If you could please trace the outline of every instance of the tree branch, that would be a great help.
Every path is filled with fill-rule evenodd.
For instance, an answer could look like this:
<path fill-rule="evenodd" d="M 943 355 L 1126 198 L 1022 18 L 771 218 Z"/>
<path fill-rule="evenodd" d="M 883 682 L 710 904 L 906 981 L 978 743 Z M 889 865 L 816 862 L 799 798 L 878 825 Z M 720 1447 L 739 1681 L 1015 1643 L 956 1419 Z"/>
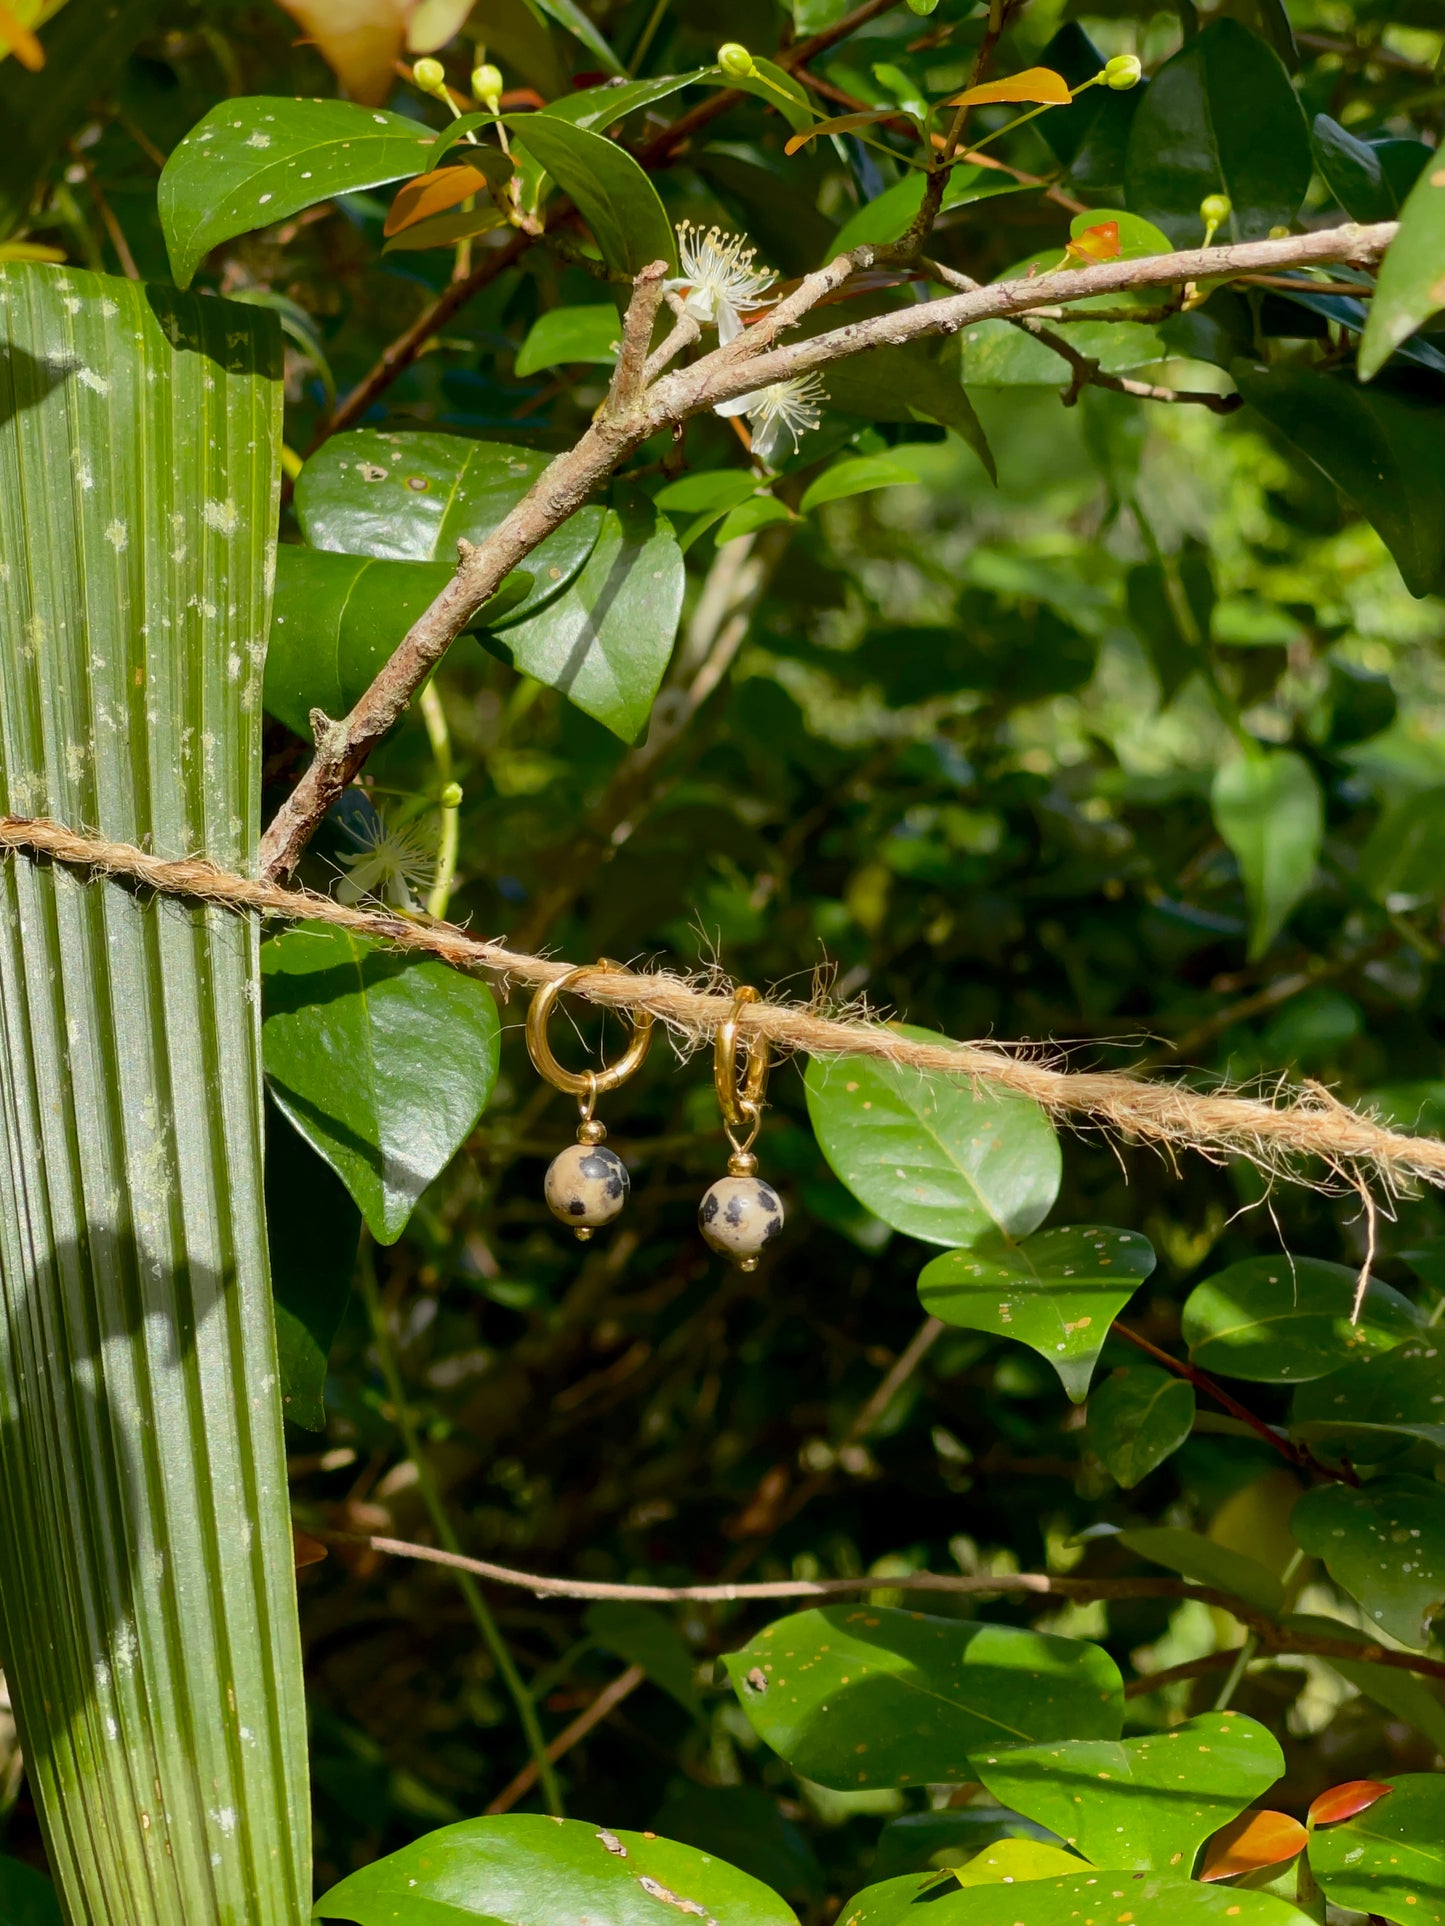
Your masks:
<path fill-rule="evenodd" d="M 349 715 L 329 729 L 311 765 L 261 840 L 261 872 L 272 881 L 290 876 L 311 834 L 472 616 L 541 540 L 570 516 L 627 456 L 655 433 L 745 392 L 819 369 L 874 347 L 897 346 L 957 332 L 971 323 L 1103 294 L 1324 261 L 1372 262 L 1382 255 L 1397 231 L 1394 222 L 1369 227 L 1352 224 L 1314 234 L 1225 246 L 1023 277 L 873 317 L 782 347 L 772 346 L 777 335 L 844 282 L 854 266 L 871 265 L 874 250 L 864 247 L 812 275 L 731 344 L 663 377 L 626 407 L 597 420 L 574 448 L 559 456 L 485 541 L 467 550 L 454 579 L 420 618 Z"/>
<path fill-rule="evenodd" d="M 649 349 L 656 318 L 663 299 L 668 262 L 657 260 L 642 269 L 636 277 L 623 323 L 621 346 L 605 405 L 608 413 L 621 413 L 631 405 L 645 385 Z"/>

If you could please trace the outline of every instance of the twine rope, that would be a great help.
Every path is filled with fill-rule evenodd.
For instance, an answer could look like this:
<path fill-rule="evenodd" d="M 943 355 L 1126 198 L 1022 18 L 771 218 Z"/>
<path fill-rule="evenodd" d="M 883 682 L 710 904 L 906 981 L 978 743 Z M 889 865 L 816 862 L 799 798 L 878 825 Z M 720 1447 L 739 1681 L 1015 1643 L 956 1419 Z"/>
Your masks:
<path fill-rule="evenodd" d="M 767 999 L 737 1004 L 733 987 L 720 979 L 708 989 L 666 970 L 581 969 L 568 990 L 602 1008 L 648 1011 L 688 1048 L 711 1043 L 720 1024 L 734 1016 L 741 1039 L 764 1036 L 777 1051 L 831 1059 L 862 1057 L 1033 1099 L 1059 1124 L 1096 1129 L 1170 1153 L 1188 1149 L 1216 1161 L 1236 1156 L 1321 1189 L 1373 1180 L 1390 1193 L 1418 1181 L 1445 1185 L 1445 1141 L 1403 1133 L 1341 1103 L 1319 1084 L 1281 1085 L 1269 1096 L 1205 1089 L 1120 1071 L 1070 1070 L 1024 1046 L 978 1042 L 926 1042 L 901 1035 L 878 1019 L 831 1016 L 801 1002 Z M 504 940 L 477 937 L 454 925 L 345 905 L 311 890 L 284 886 L 230 872 L 202 858 L 166 859 L 129 844 L 83 835 L 46 819 L 0 816 L 0 849 L 50 861 L 174 897 L 277 920 L 318 922 L 474 973 L 481 972 L 537 987 L 573 972 L 574 964 L 508 948 Z M 1301 1173 L 1302 1163 L 1322 1165 L 1322 1175 Z"/>

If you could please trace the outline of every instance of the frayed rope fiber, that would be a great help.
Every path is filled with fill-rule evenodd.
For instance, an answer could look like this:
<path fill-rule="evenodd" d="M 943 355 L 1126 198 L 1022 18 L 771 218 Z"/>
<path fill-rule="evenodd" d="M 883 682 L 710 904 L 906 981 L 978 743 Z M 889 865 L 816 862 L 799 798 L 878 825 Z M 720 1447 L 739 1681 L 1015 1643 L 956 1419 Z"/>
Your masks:
<path fill-rule="evenodd" d="M 1282 1087 L 1274 1100 L 1112 1072 L 1061 1070 L 1007 1045 L 917 1041 L 879 1022 L 823 1016 L 803 1004 L 761 1000 L 736 1006 L 728 988 L 704 990 L 667 971 L 585 970 L 569 988 L 594 1004 L 615 1009 L 645 1009 L 688 1044 L 708 1043 L 731 1013 L 742 1036 L 763 1035 L 779 1050 L 824 1058 L 861 1056 L 1034 1099 L 1059 1123 L 1096 1128 L 1168 1151 L 1187 1149 L 1214 1159 L 1237 1156 L 1320 1187 L 1372 1178 L 1391 1190 L 1416 1180 L 1445 1185 L 1445 1141 L 1398 1132 L 1341 1104 L 1319 1086 Z M 276 919 L 324 923 L 473 972 L 486 972 L 538 987 L 575 967 L 563 961 L 510 950 L 502 941 L 475 937 L 455 926 L 342 905 L 317 893 L 243 877 L 199 858 L 162 859 L 132 845 L 83 836 L 45 819 L 0 816 L 0 847 L 145 887 L 158 893 Z M 1323 1181 L 1300 1172 L 1301 1159 L 1324 1165 Z"/>

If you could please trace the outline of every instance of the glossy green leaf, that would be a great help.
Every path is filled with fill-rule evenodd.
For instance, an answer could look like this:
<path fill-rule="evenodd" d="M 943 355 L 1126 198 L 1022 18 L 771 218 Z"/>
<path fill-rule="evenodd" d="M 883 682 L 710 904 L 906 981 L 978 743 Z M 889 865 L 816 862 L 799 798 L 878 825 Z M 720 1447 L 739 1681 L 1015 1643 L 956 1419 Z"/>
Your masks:
<path fill-rule="evenodd" d="M 323 1396 L 329 1353 L 349 1295 L 362 1217 L 341 1180 L 272 1104 L 266 1118 L 265 1203 L 284 1413 L 293 1422 L 317 1432 L 325 1426 Z"/>
<path fill-rule="evenodd" d="M 999 1801 L 1045 1825 L 1096 1866 L 1124 1870 L 1170 1872 L 1187 1879 L 1198 1850 L 1208 1836 L 1237 1815 L 1283 1774 L 1285 1761 L 1278 1742 L 1265 1726 L 1239 1713 L 1228 1711 L 1194 1717 L 1161 1733 L 1115 1742 L 1082 1742 L 1020 1748 L 974 1759 L 978 1776 Z"/>
<path fill-rule="evenodd" d="M 610 305 L 554 308 L 537 319 L 517 354 L 514 372 L 520 380 L 545 368 L 575 364 L 615 364 L 619 347 L 620 323 L 616 309 Z"/>
<path fill-rule="evenodd" d="M 950 1888 L 936 1873 L 912 1874 L 862 1890 L 840 1913 L 840 1926 L 1074 1926 L 1092 1920 L 1095 1926 L 1111 1926 L 1127 1911 L 1127 1926 L 1308 1926 L 1309 1915 L 1270 1893 L 1198 1884 L 1176 1876 L 1122 1872 L 1104 1876 L 1083 1868 L 1073 1876 L 994 1886 Z"/>
<path fill-rule="evenodd" d="M 580 41 L 608 72 L 618 75 L 626 73 L 624 67 L 593 21 L 575 0 L 535 0 L 535 6 Z"/>
<path fill-rule="evenodd" d="M 362 695 L 414 623 L 455 575 L 453 565 L 379 560 L 286 544 L 278 548 L 273 620 L 265 666 L 264 701 L 267 711 L 305 739 L 311 739 L 310 711 L 319 707 L 330 717 L 344 716 Z M 534 578 L 528 571 L 515 571 L 473 620 L 472 627 L 484 626 L 494 613 L 505 616 L 530 594 Z"/>
<path fill-rule="evenodd" d="M 1445 587 L 1445 440 L 1440 436 L 1437 410 L 1383 389 L 1361 387 L 1347 379 L 1300 368 L 1259 369 L 1237 362 L 1230 370 L 1244 399 L 1305 458 L 1319 468 L 1373 525 L 1397 563 L 1406 586 L 1417 597 Z"/>
<path fill-rule="evenodd" d="M 683 599 L 685 565 L 669 520 L 641 493 L 621 488 L 605 514 L 599 539 L 581 574 L 545 609 L 527 620 L 509 623 L 495 639 L 518 670 L 553 688 L 624 741 L 632 742 L 644 728 L 674 645 Z"/>
<path fill-rule="evenodd" d="M 1115 1481 L 1125 1489 L 1132 1489 L 1182 1445 L 1192 1430 L 1197 1405 L 1191 1384 L 1153 1365 L 1142 1363 L 1119 1368 L 1096 1387 L 1088 1401 L 1088 1440 Z"/>
<path fill-rule="evenodd" d="M 963 376 L 969 386 L 977 388 L 1066 387 L 1072 379 L 1072 368 L 1045 343 L 1005 320 L 993 319 L 970 324 L 961 331 Z M 1098 362 L 1104 373 L 1121 374 L 1167 359 L 1168 349 L 1156 326 L 1130 322 L 1069 324 L 1065 335 L 1069 345 Z"/>
<path fill-rule="evenodd" d="M 1197 1583 L 1234 1595 L 1267 1615 L 1279 1613 L 1285 1596 L 1280 1580 L 1256 1559 L 1217 1543 L 1199 1533 L 1175 1527 L 1137 1527 L 1119 1533 L 1119 1542 L 1137 1554 Z"/>
<path fill-rule="evenodd" d="M 262 967 L 266 988 L 263 1058 L 272 1095 L 291 1122 L 345 1183 L 378 1242 L 396 1242 L 421 1195 L 470 1133 L 491 1091 L 498 1065 L 498 1016 L 488 986 L 437 961 L 401 956 L 368 939 L 324 925 L 301 925 L 271 938 L 263 948 Z"/>
<path fill-rule="evenodd" d="M 1445 868 L 1440 859 L 1445 844 L 1445 786 L 1436 786 L 1405 796 L 1385 810 L 1359 855 L 1359 877 L 1376 901 L 1387 902 L 1395 896 L 1428 900 L 1445 896 Z"/>
<path fill-rule="evenodd" d="M 1043 1111 L 1030 1100 L 974 1090 L 960 1080 L 926 1077 L 906 1067 L 860 1058 L 837 1061 L 809 1059 L 805 1080 L 810 1120 L 825 1157 L 844 1185 L 885 1223 L 929 1243 L 965 1247 L 992 1230 L 1018 1239 L 1036 1228 L 1053 1204 L 1061 1178 L 1061 1158 L 1055 1131 Z M 899 1035 L 943 1043 L 944 1039 L 913 1026 L 896 1025 Z"/>
<path fill-rule="evenodd" d="M 969 1863 L 984 1847 L 1016 1837 L 1047 1842 L 1047 1830 L 998 1806 L 971 1806 L 907 1813 L 890 1821 L 880 1834 L 871 1870 L 880 1882 L 906 1873 L 957 1869 Z"/>
<path fill-rule="evenodd" d="M 214 907 L 168 900 L 17 855 L 0 868 L 0 1168 L 0 1646 L 24 1744 L 25 1770 L 67 1919 L 169 1926 L 297 1926 L 307 1912 L 310 1861 L 305 1708 L 263 1210 L 257 929 L 254 921 Z M 202 855 L 229 871 L 253 871 L 260 818 L 260 666 L 280 479 L 282 354 L 276 318 L 259 310 L 69 268 L 0 264 L 0 811 L 45 816 L 176 859 Z"/>
<path fill-rule="evenodd" d="M 1428 1332 L 1384 1352 L 1365 1357 L 1303 1387 L 1294 1395 L 1290 1432 L 1324 1455 L 1348 1454 L 1356 1463 L 1376 1463 L 1391 1451 L 1391 1438 L 1418 1438 L 1445 1450 L 1445 1352 Z"/>
<path fill-rule="evenodd" d="M 174 148 L 159 179 L 158 207 L 177 284 L 187 287 L 206 255 L 219 244 L 260 227 L 268 226 L 323 200 L 419 174 L 430 168 L 431 131 L 402 116 L 341 101 L 248 96 L 218 102 Z"/>
<path fill-rule="evenodd" d="M 987 437 L 962 386 L 957 340 L 937 350 L 923 343 L 894 347 L 881 347 L 830 365 L 823 373 L 828 402 L 833 408 L 867 417 L 870 421 L 908 421 L 926 417 L 954 430 L 976 454 L 992 480 L 997 474 Z"/>
<path fill-rule="evenodd" d="M 727 87 L 756 96 L 780 114 L 794 133 L 805 131 L 814 124 L 815 116 L 806 90 L 796 78 L 770 59 L 754 54 L 754 74 L 747 76 L 726 75 Z"/>
<path fill-rule="evenodd" d="M 295 511 L 306 542 L 313 548 L 386 559 L 439 562 L 455 567 L 458 540 L 483 541 L 519 502 L 550 463 L 547 454 L 513 445 L 421 431 L 386 432 L 362 429 L 334 436 L 305 464 L 296 486 Z M 530 553 L 525 571 L 533 576 L 532 590 L 497 626 L 526 619 L 558 595 L 577 576 L 596 544 L 604 515 L 600 505 L 584 505 Z"/>
<path fill-rule="evenodd" d="M 1282 1256 L 1242 1260 L 1196 1286 L 1183 1308 L 1182 1329 L 1193 1361 L 1206 1371 L 1257 1382 L 1298 1383 L 1320 1378 L 1359 1357 L 1391 1348 L 1417 1333 L 1423 1319 L 1410 1301 L 1376 1279 L 1370 1282 L 1357 1323 L 1353 1320 L 1359 1275 L 1351 1268 L 1320 1260 Z"/>
<path fill-rule="evenodd" d="M 665 485 L 654 498 L 656 505 L 670 511 L 690 514 L 718 508 L 725 509 L 735 506 L 757 492 L 759 484 L 756 476 L 746 469 L 721 469 L 685 475 Z"/>
<path fill-rule="evenodd" d="M 316 1903 L 317 1917 L 355 1922 L 355 1926 L 463 1926 L 470 1920 L 485 1926 L 558 1926 L 562 1920 L 587 1920 L 590 1926 L 656 1926 L 675 1915 L 727 1921 L 727 1926 L 797 1926 L 793 1911 L 762 1883 L 695 1848 L 643 1833 L 607 1830 L 594 1824 L 528 1813 L 471 1819 L 428 1834 L 342 1880 Z"/>
<path fill-rule="evenodd" d="M 677 260 L 675 234 L 655 189 L 642 167 L 624 148 L 600 134 L 556 116 L 544 114 L 507 115 L 516 144 L 541 165 L 584 215 L 606 266 L 630 279 L 659 258 L 676 271 Z"/>
<path fill-rule="evenodd" d="M 661 102 L 689 85 L 718 78 L 718 69 L 704 67 L 691 72 L 609 84 L 580 90 L 550 101 L 542 112 L 587 129 L 604 132 L 632 113 Z"/>
<path fill-rule="evenodd" d="M 102 4 L 77 4 L 46 23 L 39 36 L 46 53 L 46 70 L 41 78 L 31 74 L 13 57 L 0 65 L 0 125 L 6 132 L 0 151 L 0 241 L 24 222 L 37 184 L 50 172 L 58 174 L 65 163 L 65 142 L 77 131 L 136 43 L 149 32 L 160 9 L 159 0 L 103 0 Z"/>
<path fill-rule="evenodd" d="M 866 203 L 847 221 L 828 245 L 823 264 L 863 244 L 883 245 L 898 240 L 905 233 L 922 205 L 926 177 L 919 171 L 910 171 L 900 180 Z M 1039 190 L 1030 183 L 1017 181 L 1005 171 L 972 163 L 959 163 L 950 170 L 939 213 L 1000 196 Z"/>
<path fill-rule="evenodd" d="M 21 1861 L 8 1857 L 0 1857 L 0 1921 L 5 1926 L 62 1926 L 62 1916 L 56 1891 L 50 1880 Z"/>
<path fill-rule="evenodd" d="M 860 456 L 840 460 L 817 476 L 806 489 L 798 505 L 804 515 L 825 503 L 884 488 L 901 485 L 916 485 L 917 477 L 913 471 L 884 456 Z"/>
<path fill-rule="evenodd" d="M 1391 1716 L 1414 1726 L 1433 1746 L 1437 1753 L 1445 1753 L 1445 1705 L 1439 1695 L 1439 1686 L 1391 1666 L 1331 1657 L 1326 1663 L 1365 1696 Z M 1307 1636 L 1327 1637 L 1366 1647 L 1370 1642 L 1368 1635 L 1346 1622 L 1311 1614 L 1288 1614 L 1280 1622 L 1284 1629 Z"/>
<path fill-rule="evenodd" d="M 1078 1856 L 1045 1841 L 1028 1838 L 1011 1838 L 985 1848 L 954 1873 L 959 1885 L 965 1888 L 1003 1883 L 1023 1883 L 1060 1875 L 1071 1876 L 1079 1870 Z"/>
<path fill-rule="evenodd" d="M 1312 133 L 1316 160 L 1325 182 L 1350 218 L 1365 224 L 1396 219 L 1432 150 L 1419 141 L 1358 139 L 1326 114 L 1314 118 Z"/>
<path fill-rule="evenodd" d="M 1114 1661 L 1098 1646 L 1052 1635 L 861 1604 L 807 1610 L 775 1621 L 723 1662 L 753 1729 L 803 1777 L 842 1790 L 965 1782 L 975 1775 L 976 1755 L 996 1746 L 1034 1740 L 1116 1736 L 1122 1720 L 1121 1684 Z"/>
<path fill-rule="evenodd" d="M 1334 1905 L 1392 1921 L 1398 1926 L 1445 1926 L 1445 1773 L 1409 1774 L 1387 1780 L 1393 1792 L 1350 1820 L 1314 1829 L 1308 1850 L 1311 1872 Z"/>
<path fill-rule="evenodd" d="M 1117 228 L 1119 249 L 1117 258 L 1121 260 L 1145 259 L 1174 251 L 1170 240 L 1158 226 L 1136 214 L 1117 208 L 1106 207 L 1091 209 L 1075 214 L 1070 221 L 1070 238 L 1076 241 L 1101 225 L 1112 224 Z"/>
<path fill-rule="evenodd" d="M 791 1801 L 753 1784 L 717 1785 L 677 1777 L 652 1821 L 652 1829 L 665 1838 L 698 1847 L 757 1879 L 791 1902 L 817 1906 L 826 1891 L 826 1878 L 804 1830 L 780 1808 L 785 1804 L 795 1811 Z"/>
<path fill-rule="evenodd" d="M 1249 957 L 1256 960 L 1268 950 L 1289 916 L 1313 883 L 1323 837 L 1324 807 L 1318 779 L 1305 759 L 1292 750 L 1261 750 L 1252 747 L 1220 765 L 1214 779 L 1210 800 L 1217 830 L 1238 864 L 1250 913 Z"/>
<path fill-rule="evenodd" d="M 1261 239 L 1273 226 L 1293 223 L 1309 185 L 1313 160 L 1303 111 L 1276 52 L 1232 18 L 1219 16 L 1157 71 L 1133 118 L 1126 160 L 1126 190 L 1129 209 L 1157 223 L 1178 246 L 1198 246 L 1204 237 L 1200 203 L 1208 194 L 1226 194 L 1232 210 L 1222 230 L 1228 239 Z"/>
<path fill-rule="evenodd" d="M 714 539 L 719 546 L 772 524 L 797 520 L 797 516 L 775 495 L 765 491 L 754 494 L 726 513 Z"/>
<path fill-rule="evenodd" d="M 652 1681 L 666 1691 L 693 1716 L 701 1715 L 701 1700 L 694 1678 L 694 1658 L 673 1620 L 658 1608 L 627 1600 L 603 1600 L 590 1605 L 585 1615 L 586 1632 L 595 1644 L 630 1665 L 638 1665 Z"/>
<path fill-rule="evenodd" d="M 1403 1475 L 1376 1479 L 1358 1489 L 1336 1483 L 1307 1492 L 1293 1509 L 1291 1531 L 1305 1551 L 1323 1561 L 1334 1581 L 1360 1602 L 1369 1620 L 1406 1645 L 1424 1646 L 1432 1619 L 1445 1603 L 1445 1486 L 1417 1477 Z"/>
<path fill-rule="evenodd" d="M 1155 1266 L 1155 1255 L 1147 1239 L 1137 1233 L 1095 1226 L 1043 1230 L 1018 1242 L 996 1232 L 972 1239 L 967 1249 L 951 1251 L 927 1264 L 919 1280 L 919 1296 L 926 1310 L 948 1324 L 1010 1337 L 1030 1346 L 1053 1366 L 1073 1403 L 1086 1398 L 1093 1369 L 1113 1321 Z"/>
<path fill-rule="evenodd" d="M 1367 381 L 1377 373 L 1391 354 L 1433 315 L 1445 307 L 1445 160 L 1437 152 L 1428 159 L 1399 215 L 1400 228 L 1381 265 L 1359 349 L 1358 364 L 1361 379 Z"/>

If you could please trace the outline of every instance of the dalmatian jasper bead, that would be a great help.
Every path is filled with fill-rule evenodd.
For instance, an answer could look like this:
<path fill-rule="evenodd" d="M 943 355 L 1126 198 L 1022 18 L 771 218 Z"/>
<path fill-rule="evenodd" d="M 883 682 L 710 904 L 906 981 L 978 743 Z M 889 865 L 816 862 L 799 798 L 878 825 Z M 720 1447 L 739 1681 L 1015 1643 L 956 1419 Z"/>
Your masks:
<path fill-rule="evenodd" d="M 550 1165 L 545 1177 L 544 1192 L 548 1206 L 556 1218 L 572 1227 L 580 1236 L 590 1236 L 593 1230 L 612 1221 L 622 1209 L 631 1187 L 627 1169 L 614 1151 L 601 1144 L 576 1143 L 565 1148 Z"/>
<path fill-rule="evenodd" d="M 735 1259 L 744 1269 L 755 1269 L 758 1253 L 782 1231 L 784 1220 L 783 1206 L 775 1191 L 755 1176 L 726 1176 L 713 1184 L 703 1198 L 699 1211 L 699 1227 L 706 1242 L 714 1249 Z"/>

